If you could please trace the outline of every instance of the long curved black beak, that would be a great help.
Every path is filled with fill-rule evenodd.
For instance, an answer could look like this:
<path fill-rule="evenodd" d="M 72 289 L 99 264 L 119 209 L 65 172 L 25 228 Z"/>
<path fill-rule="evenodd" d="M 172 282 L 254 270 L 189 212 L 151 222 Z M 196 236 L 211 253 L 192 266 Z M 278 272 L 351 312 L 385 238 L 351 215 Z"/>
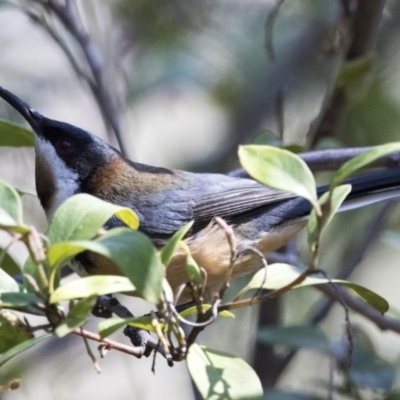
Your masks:
<path fill-rule="evenodd" d="M 0 97 L 4 99 L 8 103 L 20 113 L 31 126 L 34 131 L 39 135 L 41 131 L 41 125 L 40 123 L 43 117 L 42 115 L 32 108 L 22 100 L 12 93 L 0 86 Z"/>

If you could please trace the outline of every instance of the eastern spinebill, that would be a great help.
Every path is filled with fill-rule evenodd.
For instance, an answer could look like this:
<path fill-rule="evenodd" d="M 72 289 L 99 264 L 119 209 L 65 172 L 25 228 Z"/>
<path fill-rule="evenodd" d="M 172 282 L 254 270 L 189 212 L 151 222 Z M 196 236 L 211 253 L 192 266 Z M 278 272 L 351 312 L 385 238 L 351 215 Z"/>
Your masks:
<path fill-rule="evenodd" d="M 206 295 L 209 299 L 225 282 L 230 264 L 230 250 L 225 233 L 215 222 L 215 217 L 220 217 L 232 226 L 236 241 L 237 258 L 234 265 L 233 276 L 254 271 L 262 267 L 261 257 L 249 249 L 254 248 L 265 254 L 279 249 L 304 227 L 311 209 L 308 201 L 291 194 L 266 187 L 251 179 L 232 177 L 223 174 L 195 173 L 145 165 L 128 160 L 117 150 L 93 134 L 72 125 L 44 117 L 12 93 L 0 87 L 0 96 L 20 113 L 27 121 L 35 133 L 35 175 L 37 194 L 49 222 L 61 203 L 74 194 L 87 193 L 112 203 L 131 208 L 139 217 L 140 225 L 139 230 L 146 234 L 157 247 L 161 247 L 178 229 L 188 222 L 194 220 L 194 224 L 185 239 L 195 260 L 207 272 Z M 366 174 L 349 180 L 353 189 L 343 205 L 351 208 L 369 203 L 400 196 L 400 168 L 395 168 Z M 93 253 L 85 252 L 78 260 L 76 271 L 79 275 L 94 274 L 118 274 L 118 268 L 107 259 Z M 166 276 L 173 290 L 188 281 L 185 265 L 187 256 L 183 253 L 176 253 L 166 271 Z M 107 229 L 123 225 L 117 218 L 112 218 L 106 225 Z M 180 299 L 180 303 L 192 300 L 189 291 Z M 319 188 L 319 193 L 323 193 L 327 188 Z"/>

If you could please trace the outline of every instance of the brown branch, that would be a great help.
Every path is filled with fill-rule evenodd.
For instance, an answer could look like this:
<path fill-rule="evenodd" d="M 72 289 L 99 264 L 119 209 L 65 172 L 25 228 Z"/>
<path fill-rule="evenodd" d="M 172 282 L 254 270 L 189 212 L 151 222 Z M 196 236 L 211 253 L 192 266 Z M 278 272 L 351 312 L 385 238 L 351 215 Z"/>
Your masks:
<path fill-rule="evenodd" d="M 77 328 L 72 333 L 79 336 L 98 342 L 107 346 L 107 349 L 120 351 L 121 352 L 140 358 L 143 356 L 143 352 L 136 348 L 129 346 L 124 345 L 115 341 L 108 339 L 102 339 L 99 335 L 89 331 L 83 329 Z"/>

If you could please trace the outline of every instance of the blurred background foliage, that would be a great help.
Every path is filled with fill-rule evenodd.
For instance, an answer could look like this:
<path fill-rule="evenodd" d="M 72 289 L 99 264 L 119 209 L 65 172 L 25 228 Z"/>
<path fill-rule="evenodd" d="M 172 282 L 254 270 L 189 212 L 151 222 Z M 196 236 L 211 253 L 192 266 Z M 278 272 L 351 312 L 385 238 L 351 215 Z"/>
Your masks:
<path fill-rule="evenodd" d="M 362 1 L 265 0 L 171 1 L 118 0 L 108 1 L 77 1 L 74 12 L 95 48 L 93 55 L 120 126 L 127 155 L 137 161 L 157 165 L 199 171 L 225 172 L 238 167 L 237 146 L 242 143 L 273 143 L 305 150 L 310 147 L 310 133 L 318 130 L 322 111 L 338 84 L 346 90 L 331 126 L 323 126 L 329 133 L 318 138 L 313 147 L 369 146 L 399 139 L 400 113 L 400 2 L 393 0 L 386 2 L 373 43 L 373 49 L 358 59 L 359 64 L 344 70 L 352 13 Z M 305 344 L 292 359 L 287 346 L 293 349 L 293 341 L 266 340 L 257 330 L 268 326 L 305 324 L 312 320 L 324 300 L 321 294 L 311 289 L 293 292 L 258 309 L 254 307 L 238 311 L 236 321 L 218 321 L 201 336 L 201 341 L 212 347 L 243 357 L 255 366 L 266 388 L 276 387 L 269 399 L 298 399 L 327 398 L 330 380 L 341 394 L 334 398 L 398 399 L 400 342 L 398 334 L 382 331 L 355 313 L 351 314 L 356 345 L 354 368 L 348 371 L 341 362 L 345 324 L 343 309 L 337 305 L 324 315 L 321 327 L 331 344 L 333 356 Z M 17 94 L 46 116 L 76 124 L 118 145 L 109 123 L 105 123 L 89 85 L 95 80 L 85 58 L 83 49 L 61 21 L 46 5 L 52 1 L 20 0 L 2 0 L 0 6 L 0 84 Z M 10 363 L 0 371 L 0 384 L 20 375 L 24 378 L 23 386 L 17 392 L 0 394 L 1 399 L 61 399 L 108 398 L 112 396 L 122 399 L 191 399 L 194 395 L 184 364 L 168 369 L 162 359 L 157 361 L 155 378 L 151 372 L 151 360 L 138 360 L 112 353 L 101 363 L 103 374 L 96 377 L 79 338 L 66 338 L 34 349 Z M 395 205 L 376 205 L 338 216 L 324 239 L 321 266 L 334 276 L 354 259 L 350 280 L 363 284 L 387 298 L 391 305 L 390 315 L 399 317 L 400 302 L 398 295 L 399 270 L 398 209 Z M 34 186 L 33 150 L 0 148 L 0 177 L 17 186 Z M 45 230 L 46 223 L 37 200 L 26 198 L 26 220 Z M 21 118 L 3 102 L 0 107 L 1 118 L 21 123 Z M 135 314 L 148 311 L 145 304 L 136 300 L 130 305 Z M 303 259 L 307 258 L 304 235 L 300 235 L 297 246 Z M 26 255 L 14 247 L 10 253 L 21 263 Z M 363 248 L 369 234 L 373 239 Z"/>

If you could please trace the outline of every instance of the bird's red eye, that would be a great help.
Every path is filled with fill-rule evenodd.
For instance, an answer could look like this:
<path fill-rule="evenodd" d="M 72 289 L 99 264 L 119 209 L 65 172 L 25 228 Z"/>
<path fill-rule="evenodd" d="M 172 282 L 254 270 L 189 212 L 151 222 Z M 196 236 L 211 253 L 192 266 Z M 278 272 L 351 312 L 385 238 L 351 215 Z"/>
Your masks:
<path fill-rule="evenodd" d="M 62 139 L 57 142 L 57 148 L 60 153 L 65 153 L 63 154 L 70 153 L 73 149 L 73 145 L 71 141 L 67 139 Z"/>

